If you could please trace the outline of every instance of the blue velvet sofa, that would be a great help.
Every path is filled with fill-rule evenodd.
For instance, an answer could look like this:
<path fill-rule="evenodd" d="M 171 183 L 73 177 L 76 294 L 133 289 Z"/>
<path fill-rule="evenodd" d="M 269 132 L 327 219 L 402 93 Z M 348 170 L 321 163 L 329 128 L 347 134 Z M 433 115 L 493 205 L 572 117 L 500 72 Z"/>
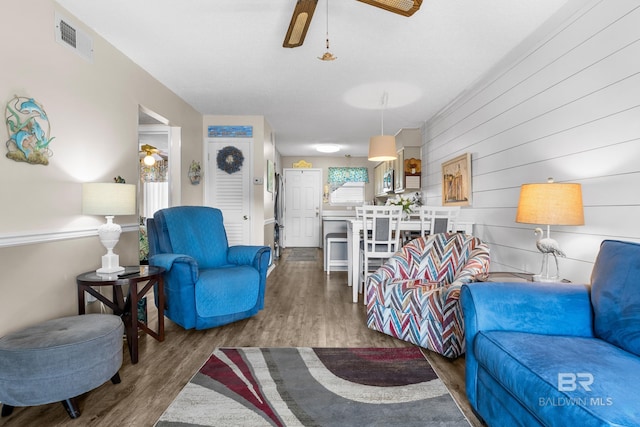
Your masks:
<path fill-rule="evenodd" d="M 640 244 L 608 240 L 602 243 L 591 277 L 591 286 L 565 283 L 473 283 L 461 286 L 461 302 L 465 319 L 466 346 L 466 393 L 473 409 L 490 426 L 640 426 Z"/>
<path fill-rule="evenodd" d="M 149 264 L 165 268 L 164 283 L 166 305 L 165 316 L 186 329 L 206 329 L 230 323 L 253 316 L 263 309 L 266 283 L 266 275 L 270 260 L 270 248 L 266 246 L 255 246 L 245 245 L 229 246 L 221 211 L 215 208 L 199 206 L 181 206 L 158 210 L 147 222 L 149 241 Z"/>

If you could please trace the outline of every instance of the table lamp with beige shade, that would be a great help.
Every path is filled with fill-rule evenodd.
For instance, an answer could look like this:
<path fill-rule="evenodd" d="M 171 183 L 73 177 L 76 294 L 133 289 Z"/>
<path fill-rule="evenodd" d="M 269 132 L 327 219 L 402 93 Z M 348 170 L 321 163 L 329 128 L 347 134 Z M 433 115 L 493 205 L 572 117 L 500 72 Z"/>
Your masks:
<path fill-rule="evenodd" d="M 546 237 L 544 237 L 542 228 L 535 228 L 537 238 L 536 245 L 543 257 L 541 270 L 539 274 L 533 276 L 534 281 L 553 282 L 560 280 L 559 269 L 557 258 L 566 256 L 555 239 L 550 237 L 550 225 L 584 225 L 584 218 L 581 185 L 576 183 L 555 183 L 552 177 L 545 183 L 522 184 L 515 222 L 522 223 L 546 225 Z M 551 272 L 550 261 L 551 256 L 555 259 L 555 273 Z"/>
<path fill-rule="evenodd" d="M 112 221 L 115 215 L 134 215 L 136 211 L 136 186 L 131 184 L 115 183 L 84 183 L 82 189 L 82 212 L 86 215 L 104 215 L 107 222 L 98 227 L 98 234 L 101 242 L 107 250 L 106 254 L 102 256 L 102 267 L 95 271 L 101 274 L 110 274 L 122 272 L 126 269 L 119 265 L 119 256 L 112 251 L 118 242 L 121 232 L 121 226 Z"/>

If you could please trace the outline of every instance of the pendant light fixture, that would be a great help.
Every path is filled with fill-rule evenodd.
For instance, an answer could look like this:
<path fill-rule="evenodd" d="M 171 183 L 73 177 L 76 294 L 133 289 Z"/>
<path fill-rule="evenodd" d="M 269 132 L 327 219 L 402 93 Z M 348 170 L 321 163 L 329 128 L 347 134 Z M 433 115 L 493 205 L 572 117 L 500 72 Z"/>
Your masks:
<path fill-rule="evenodd" d="M 327 51 L 320 57 L 317 58 L 323 61 L 332 61 L 338 58 L 329 52 L 329 0 L 326 0 L 326 47 Z"/>
<path fill-rule="evenodd" d="M 388 95 L 386 91 L 382 95 L 381 105 L 382 103 L 381 114 L 381 135 L 370 137 L 368 159 L 370 161 L 381 161 L 396 160 L 397 158 L 395 136 L 388 135 L 384 135 L 384 111 L 387 105 L 388 99 Z"/>

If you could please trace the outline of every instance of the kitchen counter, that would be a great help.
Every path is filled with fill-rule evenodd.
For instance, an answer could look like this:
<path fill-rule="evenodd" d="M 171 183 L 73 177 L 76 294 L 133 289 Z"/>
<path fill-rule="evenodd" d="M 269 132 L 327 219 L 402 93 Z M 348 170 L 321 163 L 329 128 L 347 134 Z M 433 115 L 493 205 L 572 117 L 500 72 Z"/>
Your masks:
<path fill-rule="evenodd" d="M 333 221 L 337 221 L 342 220 L 351 219 L 355 218 L 356 214 L 355 209 L 351 210 L 327 210 L 323 211 L 322 216 L 323 222 L 324 220 Z"/>

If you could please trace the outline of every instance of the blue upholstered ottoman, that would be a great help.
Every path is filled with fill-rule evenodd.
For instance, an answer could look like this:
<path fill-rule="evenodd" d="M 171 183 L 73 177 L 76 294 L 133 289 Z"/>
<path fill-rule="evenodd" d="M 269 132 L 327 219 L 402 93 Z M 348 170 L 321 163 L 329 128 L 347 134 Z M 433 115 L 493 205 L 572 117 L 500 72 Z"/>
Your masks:
<path fill-rule="evenodd" d="M 78 417 L 80 413 L 74 400 L 75 397 L 100 386 L 109 379 L 115 384 L 120 382 L 118 371 L 122 365 L 123 343 L 123 322 L 118 316 L 106 314 L 89 314 L 66 317 L 50 320 L 10 334 L 0 338 L 0 401 L 3 405 L 2 416 L 9 416 L 15 406 L 32 406 L 61 401 L 72 419 Z"/>

